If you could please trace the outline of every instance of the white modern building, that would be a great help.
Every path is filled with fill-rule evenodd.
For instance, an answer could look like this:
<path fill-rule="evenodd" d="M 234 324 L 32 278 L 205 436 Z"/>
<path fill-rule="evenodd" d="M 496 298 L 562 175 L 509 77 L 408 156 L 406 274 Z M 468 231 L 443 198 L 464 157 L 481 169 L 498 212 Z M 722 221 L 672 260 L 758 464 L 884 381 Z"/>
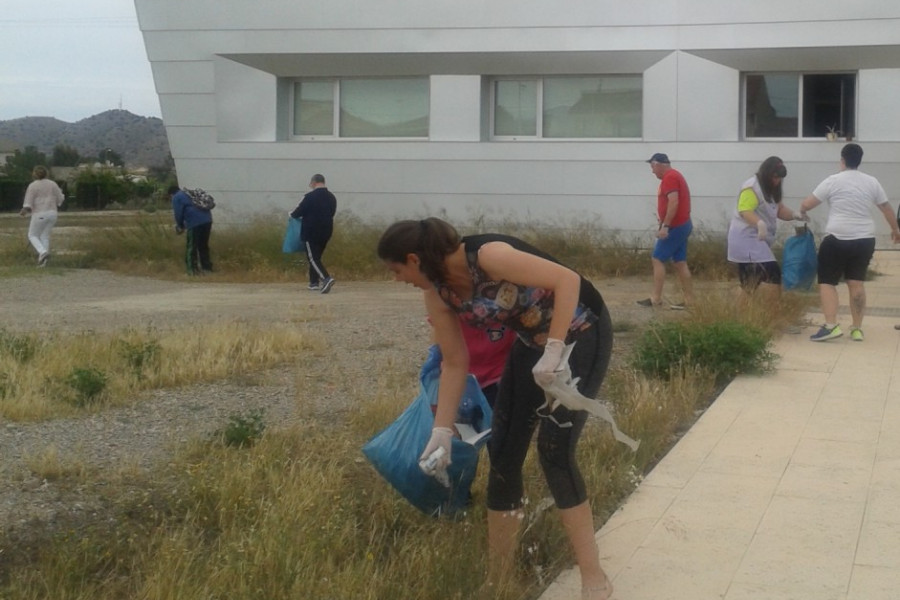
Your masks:
<path fill-rule="evenodd" d="M 900 3 L 895 0 L 812 0 L 737 2 L 714 0 L 569 0 L 525 4 L 506 0 L 332 0 L 323 3 L 304 0 L 134 0 L 181 184 L 204 187 L 216 195 L 223 220 L 293 208 L 314 172 L 324 173 L 343 210 L 386 218 L 440 214 L 453 219 L 525 219 L 561 223 L 590 221 L 626 232 L 646 232 L 654 226 L 656 181 L 645 162 L 653 152 L 666 152 L 691 185 L 695 225 L 712 230 L 724 230 L 738 187 L 768 155 L 779 155 L 787 163 L 786 202 L 795 206 L 821 179 L 838 169 L 840 147 L 850 137 L 866 150 L 862 169 L 879 177 L 896 205 L 900 195 Z M 839 141 L 825 139 L 833 128 Z"/>

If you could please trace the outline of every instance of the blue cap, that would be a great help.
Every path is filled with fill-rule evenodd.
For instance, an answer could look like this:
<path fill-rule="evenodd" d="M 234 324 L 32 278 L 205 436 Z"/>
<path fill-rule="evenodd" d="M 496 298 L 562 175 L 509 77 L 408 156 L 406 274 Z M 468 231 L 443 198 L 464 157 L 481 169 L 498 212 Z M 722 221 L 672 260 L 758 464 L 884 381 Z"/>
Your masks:
<path fill-rule="evenodd" d="M 654 162 L 666 164 L 670 164 L 670 161 L 667 155 L 663 153 L 655 153 L 650 159 L 645 162 L 649 162 L 647 163 Z"/>

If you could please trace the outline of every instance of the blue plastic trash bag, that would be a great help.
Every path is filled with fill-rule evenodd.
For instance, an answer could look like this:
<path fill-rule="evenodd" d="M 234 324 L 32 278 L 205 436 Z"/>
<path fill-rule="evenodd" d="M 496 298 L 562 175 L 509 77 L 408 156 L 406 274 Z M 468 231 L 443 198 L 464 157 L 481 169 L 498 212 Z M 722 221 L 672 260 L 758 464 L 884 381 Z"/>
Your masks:
<path fill-rule="evenodd" d="M 448 469 L 450 488 L 445 487 L 434 478 L 424 473 L 418 465 L 419 457 L 430 437 L 434 422 L 432 406 L 437 400 L 440 370 L 440 356 L 433 348 L 420 373 L 420 392 L 409 407 L 390 425 L 372 438 L 362 449 L 364 454 L 382 476 L 411 504 L 428 515 L 437 516 L 454 513 L 467 507 L 471 485 L 477 470 L 480 449 L 486 442 L 490 435 L 483 436 L 473 445 L 453 437 L 451 451 L 452 463 Z M 490 428 L 492 412 L 474 376 L 469 375 L 463 400 L 461 406 L 474 404 L 479 410 L 472 424 L 476 432 L 482 432 Z"/>
<path fill-rule="evenodd" d="M 301 237 L 301 219 L 289 217 L 282 248 L 283 253 L 295 253 L 303 251 L 303 245 Z"/>
<path fill-rule="evenodd" d="M 783 286 L 785 290 L 809 290 L 814 282 L 817 271 L 817 253 L 813 233 L 805 227 L 795 235 L 787 239 L 784 246 L 782 258 L 782 274 Z"/>

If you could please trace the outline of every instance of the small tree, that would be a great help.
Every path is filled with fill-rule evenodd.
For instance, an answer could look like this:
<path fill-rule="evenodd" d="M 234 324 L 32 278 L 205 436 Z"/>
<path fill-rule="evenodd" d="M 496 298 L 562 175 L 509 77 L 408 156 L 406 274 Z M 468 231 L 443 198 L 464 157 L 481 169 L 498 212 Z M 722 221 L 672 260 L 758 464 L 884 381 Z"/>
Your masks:
<path fill-rule="evenodd" d="M 74 167 L 78 165 L 81 158 L 77 150 L 69 145 L 60 144 L 55 146 L 53 150 L 52 165 L 62 167 Z"/>
<path fill-rule="evenodd" d="M 130 183 L 109 170 L 100 170 L 86 169 L 78 174 L 75 182 L 76 186 L 76 202 L 81 208 L 96 209 L 102 209 L 112 202 L 126 202 L 132 191 L 132 187 Z"/>
<path fill-rule="evenodd" d="M 19 180 L 30 180 L 33 168 L 38 165 L 48 165 L 46 154 L 38 151 L 35 146 L 27 146 L 21 151 L 16 149 L 13 155 L 6 158 L 7 174 L 10 179 Z"/>

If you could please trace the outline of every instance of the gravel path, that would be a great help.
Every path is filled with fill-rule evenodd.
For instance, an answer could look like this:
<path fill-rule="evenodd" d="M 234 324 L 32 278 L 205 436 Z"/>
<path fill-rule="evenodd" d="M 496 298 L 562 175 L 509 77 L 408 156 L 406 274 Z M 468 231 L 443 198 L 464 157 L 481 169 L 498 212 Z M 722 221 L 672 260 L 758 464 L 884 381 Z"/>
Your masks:
<path fill-rule="evenodd" d="M 299 357 L 295 363 L 247 378 L 148 392 L 135 399 L 133 405 L 83 416 L 36 423 L 0 422 L 0 527 L 14 538 L 32 528 L 103 509 L 102 498 L 89 488 L 39 479 L 27 465 L 49 451 L 90 471 L 113 473 L 117 469 L 145 469 L 166 458 L 179 445 L 222 428 L 229 416 L 263 408 L 267 424 L 285 424 L 301 418 L 316 418 L 346 406 L 345 399 L 373 378 L 373 371 L 388 365 L 408 371 L 412 387 L 430 338 L 419 291 L 393 282 L 338 282 L 328 296 L 308 291 L 300 284 L 225 284 L 205 280 L 165 281 L 117 275 L 100 271 L 57 271 L 50 269 L 27 276 L 1 280 L 2 326 L 11 331 L 109 331 L 127 327 L 167 329 L 190 323 L 243 320 L 301 328 L 324 340 L 325 351 Z M 599 284 L 615 320 L 646 321 L 653 312 L 634 308 L 633 302 L 647 288 L 646 282 L 617 280 Z M 298 415 L 298 402 L 312 410 Z"/>

